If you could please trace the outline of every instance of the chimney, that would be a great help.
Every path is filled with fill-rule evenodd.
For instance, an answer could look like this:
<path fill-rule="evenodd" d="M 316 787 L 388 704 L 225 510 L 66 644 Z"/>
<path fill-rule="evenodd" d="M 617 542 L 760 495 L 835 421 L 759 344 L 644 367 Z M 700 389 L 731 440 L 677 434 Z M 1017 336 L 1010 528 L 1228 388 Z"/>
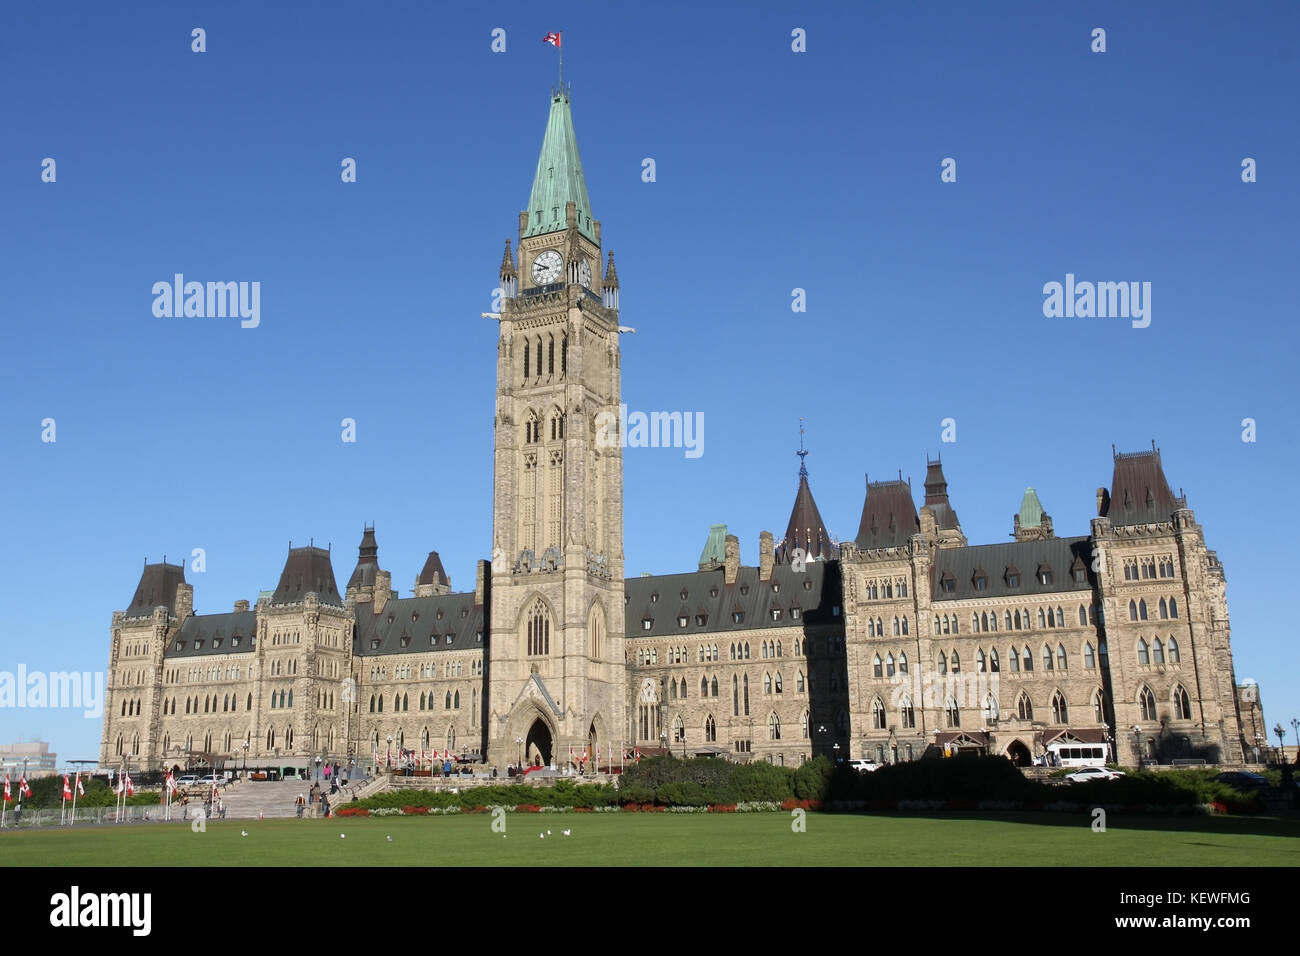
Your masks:
<path fill-rule="evenodd" d="M 247 600 L 237 600 L 234 605 L 234 612 L 246 612 L 250 610 L 250 602 Z"/>
<path fill-rule="evenodd" d="M 1097 488 L 1096 495 L 1097 512 L 1098 516 L 1104 515 L 1108 509 L 1109 497 L 1107 489 L 1103 488 Z"/>
<path fill-rule="evenodd" d="M 175 601 L 175 614 L 182 622 L 193 614 L 193 586 L 187 583 L 181 583 L 177 585 Z"/>
<path fill-rule="evenodd" d="M 490 578 L 491 572 L 490 562 L 486 560 L 480 560 L 476 563 L 475 606 L 485 606 L 486 600 L 487 583 Z"/>
<path fill-rule="evenodd" d="M 377 570 L 376 575 L 373 600 L 373 613 L 377 614 L 381 613 L 389 598 L 392 594 L 390 572 L 383 570 Z"/>
<path fill-rule="evenodd" d="M 774 544 L 773 533 L 763 530 L 760 534 L 759 547 L 759 580 L 765 582 L 771 580 L 774 562 Z"/>
<path fill-rule="evenodd" d="M 737 581 L 740 562 L 738 536 L 728 534 L 725 540 L 724 563 L 724 582 L 729 585 L 733 584 Z"/>

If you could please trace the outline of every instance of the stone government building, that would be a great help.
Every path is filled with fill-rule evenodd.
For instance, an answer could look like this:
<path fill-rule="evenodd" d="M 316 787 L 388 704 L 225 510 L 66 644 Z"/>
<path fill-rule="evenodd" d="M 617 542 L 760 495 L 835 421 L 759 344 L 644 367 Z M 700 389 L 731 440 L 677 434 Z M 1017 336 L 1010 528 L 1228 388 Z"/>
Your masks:
<path fill-rule="evenodd" d="M 227 613 L 197 614 L 182 564 L 146 564 L 131 602 L 114 616 L 100 763 L 158 767 L 200 758 L 218 765 L 301 766 L 316 757 L 367 764 L 391 750 L 451 750 L 503 767 L 522 760 L 567 763 L 570 750 L 616 761 L 619 747 L 797 764 L 817 754 L 908 761 L 930 750 L 1002 753 L 1022 764 L 1061 743 L 1110 744 L 1120 763 L 1191 756 L 1239 763 L 1248 749 L 1242 717 L 1262 723 L 1256 686 L 1235 684 L 1223 569 L 1184 498 L 1172 495 L 1158 449 L 1114 456 L 1111 485 L 1097 490 L 1097 516 L 1082 536 L 1058 537 L 1033 488 L 1026 490 L 1008 543 L 969 545 L 951 502 L 941 462 L 929 462 L 919 511 L 909 481 L 868 482 L 856 539 L 838 544 L 826 531 L 803 466 L 784 538 L 760 535 L 757 566 L 741 566 L 739 541 L 720 524 L 711 528 L 696 571 L 624 579 L 622 449 L 598 438 L 597 415 L 618 412 L 620 402 L 619 283 L 611 252 L 602 266 L 601 223 L 592 217 L 566 90 L 554 91 L 529 203 L 502 260 L 496 395 L 492 560 L 478 562 L 474 590 L 454 593 L 437 552 L 431 552 L 410 597 L 401 597 L 380 565 L 374 528 L 365 528 L 356 565 L 341 592 L 328 549 L 290 547 L 278 585 Z"/>

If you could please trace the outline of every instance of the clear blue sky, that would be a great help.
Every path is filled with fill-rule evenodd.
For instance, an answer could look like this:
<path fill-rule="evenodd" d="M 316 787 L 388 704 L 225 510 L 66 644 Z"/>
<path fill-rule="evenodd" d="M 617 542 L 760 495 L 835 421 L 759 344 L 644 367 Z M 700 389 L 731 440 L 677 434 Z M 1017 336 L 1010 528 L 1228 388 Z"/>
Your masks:
<path fill-rule="evenodd" d="M 207 572 L 188 572 L 199 612 L 221 611 L 276 584 L 288 541 L 332 543 L 340 585 L 350 573 L 364 521 L 376 522 L 381 561 L 407 593 L 429 549 L 438 549 L 458 589 L 490 550 L 495 331 L 487 311 L 503 245 L 529 195 L 556 65 L 543 33 L 564 30 L 566 75 L 591 201 L 620 267 L 624 324 L 623 386 L 630 409 L 703 412 L 705 453 L 630 448 L 624 458 L 627 574 L 693 569 L 712 522 L 727 522 L 752 564 L 760 530 L 783 533 L 797 485 L 798 418 L 806 418 L 812 488 L 833 534 L 855 535 L 867 474 L 911 476 L 919 499 L 927 454 L 942 452 L 953 501 L 972 543 L 1006 541 L 1024 486 L 1035 485 L 1060 534 L 1086 534 L 1097 487 L 1111 482 L 1111 443 L 1131 452 L 1159 442 L 1171 485 L 1183 488 L 1227 570 L 1237 677 L 1260 680 L 1269 725 L 1300 715 L 1300 669 L 1278 600 L 1295 589 L 1289 546 L 1297 467 L 1296 288 L 1300 15 L 1295 4 L 499 4 L 177 3 L 105 4 L 8 4 L 0 15 L 0 260 L 4 266 L 0 401 L 5 547 L 0 554 L 8 621 L 0 641 L 0 670 L 103 670 L 112 611 L 129 603 L 143 562 L 206 550 Z M 151 286 L 179 272 L 193 279 L 261 282 L 261 327 L 242 330 L 234 319 L 155 319 Z M 1044 318 L 1042 285 L 1070 273 L 1082 280 L 1152 282 L 1152 320 Z M 0 742 L 41 735 L 66 759 L 96 756 L 100 724 L 66 711 L 0 711 Z M 358 183 L 340 183 L 342 158 L 358 160 Z M 1107 29 L 1107 53 L 1089 52 L 1093 27 Z M 940 183 L 942 158 L 957 159 L 957 183 Z M 1258 183 L 1241 182 L 1242 158 L 1258 160 Z M 40 182 L 42 158 L 57 160 L 57 183 Z M 207 53 L 190 52 L 194 26 L 207 30 Z M 957 419 L 957 442 L 940 443 L 943 418 Z M 357 443 L 340 441 L 342 418 L 357 420 Z M 807 30 L 807 53 L 791 52 L 792 28 Z M 507 30 L 507 52 L 489 50 L 494 27 Z M 806 289 L 807 313 L 791 312 L 793 288 Z M 41 443 L 43 418 L 56 419 L 57 442 Z M 1241 441 L 1244 417 L 1257 420 L 1258 441 Z M 643 158 L 656 160 L 657 182 L 641 181 Z"/>

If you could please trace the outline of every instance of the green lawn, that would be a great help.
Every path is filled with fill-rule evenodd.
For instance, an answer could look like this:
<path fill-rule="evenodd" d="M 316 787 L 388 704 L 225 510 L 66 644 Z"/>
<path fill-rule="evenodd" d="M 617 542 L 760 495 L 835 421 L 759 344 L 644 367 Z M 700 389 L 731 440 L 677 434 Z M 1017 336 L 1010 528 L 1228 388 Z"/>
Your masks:
<path fill-rule="evenodd" d="M 807 814 L 806 833 L 793 833 L 789 814 L 507 814 L 505 835 L 493 831 L 489 815 L 212 822 L 202 834 L 183 824 L 113 825 L 0 833 L 0 864 L 72 866 L 227 865 L 673 865 L 752 866 L 775 865 L 994 865 L 1197 866 L 1300 865 L 1300 822 L 1292 818 L 1112 816 L 1107 833 L 1092 833 L 1087 816 L 1040 813 L 935 816 Z"/>

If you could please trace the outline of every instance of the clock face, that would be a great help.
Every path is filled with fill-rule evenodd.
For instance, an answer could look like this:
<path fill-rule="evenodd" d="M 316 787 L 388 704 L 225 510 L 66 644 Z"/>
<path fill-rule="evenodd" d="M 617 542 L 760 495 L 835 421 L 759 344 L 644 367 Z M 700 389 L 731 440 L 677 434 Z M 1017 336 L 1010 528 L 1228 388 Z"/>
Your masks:
<path fill-rule="evenodd" d="M 579 278 L 582 285 L 589 288 L 591 283 L 591 267 L 589 262 L 584 258 L 579 265 Z"/>
<path fill-rule="evenodd" d="M 540 285 L 549 284 L 558 281 L 561 275 L 563 264 L 561 254 L 554 250 L 547 250 L 538 255 L 533 263 L 532 274 L 533 280 Z"/>

